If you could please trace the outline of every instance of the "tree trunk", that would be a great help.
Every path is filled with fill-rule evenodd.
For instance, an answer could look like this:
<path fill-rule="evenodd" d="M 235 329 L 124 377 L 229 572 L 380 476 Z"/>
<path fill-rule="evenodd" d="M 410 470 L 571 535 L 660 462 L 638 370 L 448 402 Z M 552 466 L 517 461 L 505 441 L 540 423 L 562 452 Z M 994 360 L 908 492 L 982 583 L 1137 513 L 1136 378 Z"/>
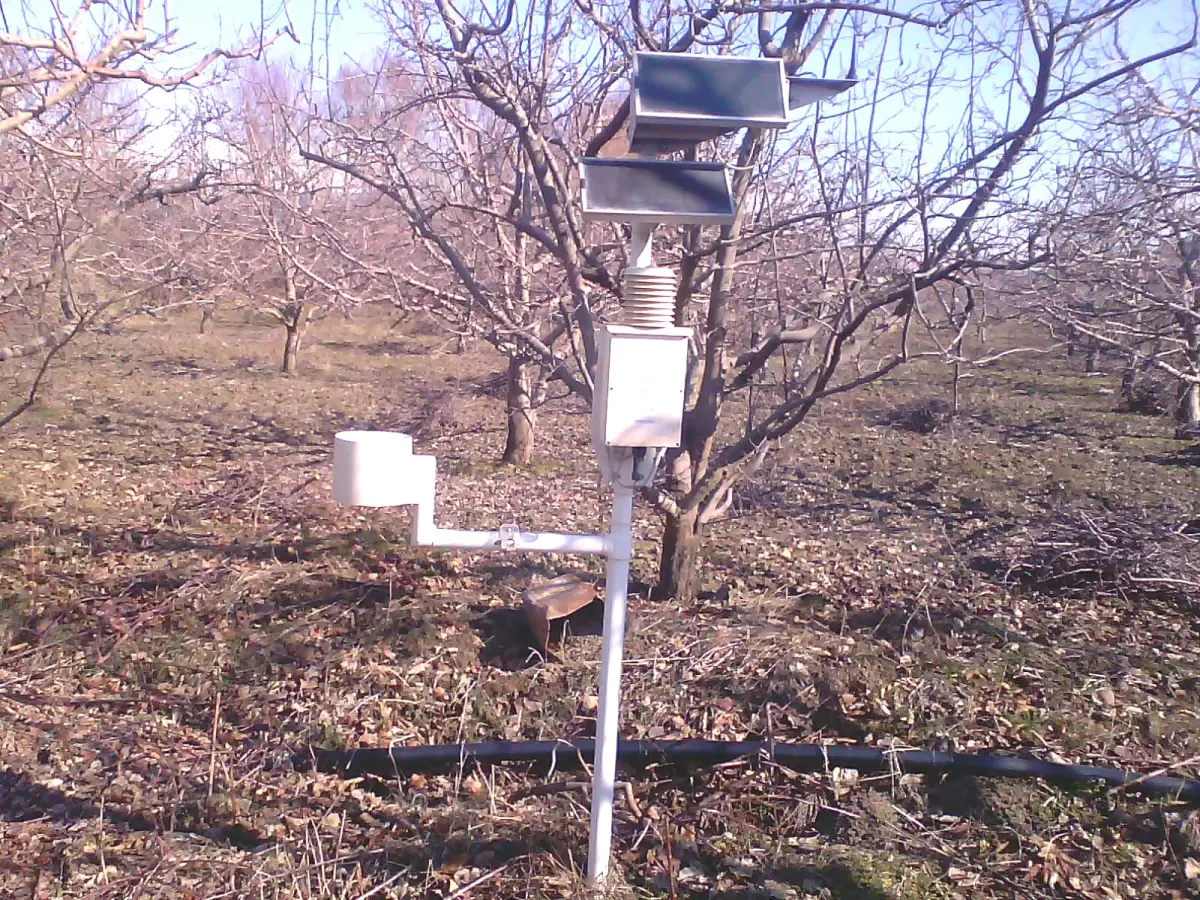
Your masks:
<path fill-rule="evenodd" d="M 533 364 L 513 358 L 509 360 L 507 376 L 507 438 L 501 461 L 508 464 L 527 465 L 532 456 L 536 426 L 536 410 L 533 404 L 533 395 L 535 368 Z"/>
<path fill-rule="evenodd" d="M 65 269 L 59 281 L 59 296 L 60 310 L 64 321 L 68 322 L 73 321 L 76 317 L 76 311 L 74 307 L 72 294 Z"/>
<path fill-rule="evenodd" d="M 206 305 L 203 309 L 200 324 L 200 335 L 210 334 L 213 330 L 215 311 L 215 305 Z"/>
<path fill-rule="evenodd" d="M 1121 392 L 1122 398 L 1127 406 L 1132 406 L 1134 402 L 1139 373 L 1139 369 L 1135 360 L 1127 364 L 1122 377 L 1121 388 Z"/>
<path fill-rule="evenodd" d="M 281 371 L 286 375 L 295 375 L 298 371 L 298 358 L 308 313 L 307 305 L 299 304 L 287 307 L 283 318 L 286 334 L 284 353 L 281 367 Z"/>
<path fill-rule="evenodd" d="M 1200 426 L 1200 384 L 1183 382 L 1179 386 L 1176 414 L 1176 420 L 1179 425 L 1190 431 Z M 1186 331 L 1188 346 L 1186 352 L 1187 363 L 1186 370 L 1190 375 L 1200 373 L 1200 335 L 1194 323 L 1189 322 Z M 1194 309 L 1200 313 L 1200 296 L 1194 302 Z"/>
<path fill-rule="evenodd" d="M 1182 384 L 1180 388 L 1176 413 L 1177 424 L 1190 428 L 1194 426 L 1200 426 L 1200 385 L 1190 384 Z"/>
<path fill-rule="evenodd" d="M 673 599 L 682 604 L 689 604 L 695 600 L 700 588 L 698 561 L 701 542 L 701 527 L 699 523 L 699 509 L 682 510 L 680 515 L 667 517 L 662 540 L 658 582 L 653 592 L 655 599 L 664 600 Z"/>
<path fill-rule="evenodd" d="M 285 375 L 294 375 L 297 370 L 301 336 L 299 330 L 294 324 L 289 322 L 285 324 L 286 336 L 284 352 L 281 370 Z"/>
<path fill-rule="evenodd" d="M 461 331 L 457 334 L 456 353 L 465 355 L 470 351 L 474 336 L 472 321 L 472 309 L 468 308 L 466 315 L 466 320 Z"/>

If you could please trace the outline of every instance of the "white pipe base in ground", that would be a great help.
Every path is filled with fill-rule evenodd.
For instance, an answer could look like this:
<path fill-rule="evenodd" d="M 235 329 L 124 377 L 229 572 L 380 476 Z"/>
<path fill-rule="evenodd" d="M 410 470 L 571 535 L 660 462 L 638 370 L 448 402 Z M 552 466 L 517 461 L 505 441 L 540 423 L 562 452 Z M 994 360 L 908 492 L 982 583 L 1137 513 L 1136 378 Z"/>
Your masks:
<path fill-rule="evenodd" d="M 599 687 L 599 707 L 595 741 L 588 862 L 588 884 L 593 887 L 602 887 L 609 873 L 613 832 L 613 806 L 620 719 L 621 680 L 626 619 L 627 594 L 632 544 L 631 528 L 634 491 L 632 484 L 632 460 L 623 460 L 613 486 L 614 491 L 609 540 L 611 544 L 606 567 L 606 587 Z"/>

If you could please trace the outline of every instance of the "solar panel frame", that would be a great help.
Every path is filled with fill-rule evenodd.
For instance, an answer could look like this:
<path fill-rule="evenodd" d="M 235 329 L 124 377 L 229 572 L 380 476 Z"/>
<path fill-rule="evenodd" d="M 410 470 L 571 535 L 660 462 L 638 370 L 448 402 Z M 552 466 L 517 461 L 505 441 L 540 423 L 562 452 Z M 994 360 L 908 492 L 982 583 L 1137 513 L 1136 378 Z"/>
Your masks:
<path fill-rule="evenodd" d="M 610 221 L 673 224 L 729 224 L 737 217 L 728 167 L 719 163 L 629 158 L 587 158 L 581 162 L 581 204 L 585 221 Z"/>
<path fill-rule="evenodd" d="M 715 127 L 731 130 L 746 127 L 781 128 L 788 124 L 789 85 L 782 60 L 757 57 L 707 56 L 695 54 L 638 51 L 634 54 L 631 99 L 631 116 L 635 128 L 652 129 L 654 125 L 686 126 L 690 124 L 710 130 Z"/>
<path fill-rule="evenodd" d="M 788 76 L 788 98 L 789 108 L 793 110 L 834 97 L 858 84 L 858 79 L 832 79 L 801 76 Z"/>

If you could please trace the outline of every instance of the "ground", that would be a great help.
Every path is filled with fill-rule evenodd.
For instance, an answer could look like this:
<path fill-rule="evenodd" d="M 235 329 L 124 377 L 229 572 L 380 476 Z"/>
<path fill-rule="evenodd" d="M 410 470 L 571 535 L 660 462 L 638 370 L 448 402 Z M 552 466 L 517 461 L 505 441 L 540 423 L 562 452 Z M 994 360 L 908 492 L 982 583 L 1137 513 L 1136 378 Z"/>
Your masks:
<path fill-rule="evenodd" d="M 433 353 L 437 338 L 385 333 L 386 325 L 323 321 L 306 349 L 300 378 L 277 374 L 278 334 L 249 324 L 224 322 L 210 337 L 191 337 L 192 323 L 151 323 L 115 336 L 90 337 L 66 354 L 39 407 L 0 437 L 0 897 L 558 897 L 579 895 L 587 828 L 587 797 L 564 776 L 502 766 L 382 781 L 295 771 L 290 755 L 303 748 L 588 736 L 594 727 L 598 639 L 581 626 L 549 660 L 532 651 L 518 596 L 531 579 L 572 571 L 600 577 L 596 561 L 419 552 L 404 547 L 405 513 L 338 508 L 328 497 L 332 433 L 344 427 L 408 428 L 441 460 L 440 524 L 489 528 L 507 520 L 544 529 L 595 531 L 606 512 L 578 403 L 556 398 L 541 419 L 541 450 L 528 472 L 493 465 L 503 444 L 498 357 Z M 1180 774 L 1200 773 L 1200 614 L 1187 590 L 1174 590 L 1155 566 L 1186 565 L 1200 525 L 1200 466 L 1172 440 L 1169 422 L 1115 413 L 1114 377 L 1083 377 L 1064 359 L 1041 355 L 1010 359 L 963 382 L 963 412 L 925 434 L 903 427 L 905 404 L 948 396 L 948 372 L 930 365 L 827 404 L 739 494 L 731 518 L 711 530 L 704 555 L 705 597 L 688 607 L 646 599 L 661 523 L 639 504 L 623 731 L 629 737 L 864 741 L 883 746 L 991 748 L 1149 771 L 1185 761 Z M 711 770 L 631 772 L 617 827 L 615 896 L 679 898 L 1156 898 L 1198 896 L 1197 821 L 1186 807 L 1093 788 L 1068 792 L 1042 783 L 798 773 L 751 760 Z M 1091 556 L 1064 555 L 1095 532 Z"/>

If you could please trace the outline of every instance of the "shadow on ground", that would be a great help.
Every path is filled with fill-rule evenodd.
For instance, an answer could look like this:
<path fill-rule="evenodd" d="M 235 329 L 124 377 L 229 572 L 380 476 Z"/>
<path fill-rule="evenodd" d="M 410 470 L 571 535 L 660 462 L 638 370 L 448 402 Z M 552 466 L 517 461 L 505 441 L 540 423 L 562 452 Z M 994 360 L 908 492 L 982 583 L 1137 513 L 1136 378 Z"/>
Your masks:
<path fill-rule="evenodd" d="M 758 881 L 759 886 L 712 892 L 681 892 L 681 896 L 701 896 L 715 900 L 771 900 L 778 897 L 813 895 L 821 896 L 820 891 L 827 890 L 831 893 L 823 895 L 840 900 L 895 900 L 894 896 L 864 883 L 850 867 L 839 863 L 778 868 L 764 873 Z"/>
<path fill-rule="evenodd" d="M 146 832 L 199 834 L 212 841 L 244 849 L 256 849 L 265 843 L 262 837 L 241 824 L 203 809 L 203 804 L 198 802 L 183 802 L 173 811 L 154 816 L 129 811 L 118 805 L 100 805 L 68 794 L 61 790 L 38 783 L 27 775 L 10 769 L 0 769 L 0 822 L 21 823 L 48 820 L 61 823 L 76 823 L 90 820 L 103 821 L 106 826 Z"/>

